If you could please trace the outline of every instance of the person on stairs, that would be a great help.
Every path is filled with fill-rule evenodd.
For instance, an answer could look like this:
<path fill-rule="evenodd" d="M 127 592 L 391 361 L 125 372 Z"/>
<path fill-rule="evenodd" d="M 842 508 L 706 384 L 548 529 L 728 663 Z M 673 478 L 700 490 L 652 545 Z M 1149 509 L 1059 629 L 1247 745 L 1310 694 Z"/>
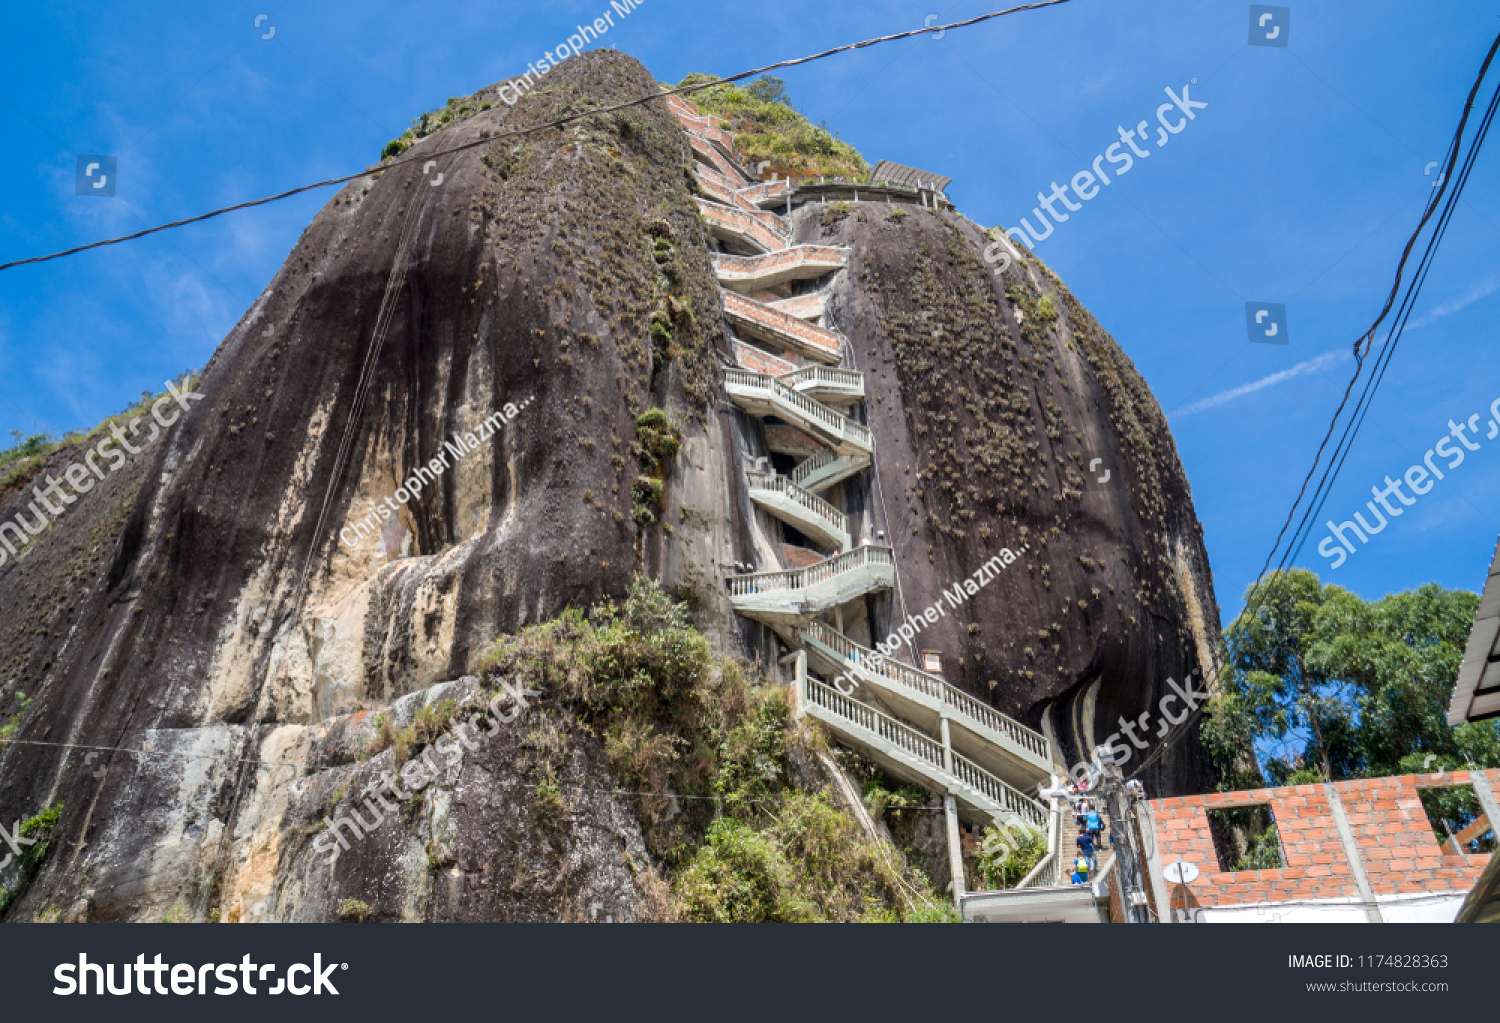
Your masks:
<path fill-rule="evenodd" d="M 1087 884 L 1089 880 L 1090 865 L 1088 860 L 1084 855 L 1080 854 L 1075 858 L 1071 883 L 1077 885 Z"/>
<path fill-rule="evenodd" d="M 1097 854 L 1093 836 L 1087 832 L 1082 832 L 1077 835 L 1076 841 L 1080 855 L 1088 860 L 1091 870 L 1097 873 L 1098 867 Z"/>
<path fill-rule="evenodd" d="M 1097 810 L 1090 806 L 1085 816 L 1086 828 L 1096 846 L 1099 844 L 1102 827 L 1100 816 Z"/>

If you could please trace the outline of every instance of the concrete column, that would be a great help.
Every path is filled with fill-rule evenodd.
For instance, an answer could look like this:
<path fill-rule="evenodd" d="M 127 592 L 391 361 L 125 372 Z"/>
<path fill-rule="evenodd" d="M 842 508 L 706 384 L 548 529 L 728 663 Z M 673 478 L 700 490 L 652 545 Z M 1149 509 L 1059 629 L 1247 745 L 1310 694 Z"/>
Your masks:
<path fill-rule="evenodd" d="M 1161 923 L 1177 923 L 1170 909 L 1171 905 L 1169 892 L 1165 879 L 1154 815 L 1148 802 L 1143 799 L 1134 803 L 1137 826 L 1141 839 L 1141 856 L 1145 866 L 1144 872 L 1151 887 L 1153 899 L 1157 908 L 1157 920 Z M 1122 905 L 1124 901 L 1124 893 L 1122 889 Z"/>
<path fill-rule="evenodd" d="M 964 880 L 961 839 L 955 797 L 948 793 L 945 797 L 945 809 L 947 838 L 950 861 L 950 872 L 952 876 L 952 890 L 955 909 L 961 910 L 961 900 L 966 891 Z"/>
<path fill-rule="evenodd" d="M 800 649 L 778 660 L 778 664 L 784 665 L 791 661 L 793 665 L 793 678 L 791 683 L 793 719 L 799 719 L 805 716 L 806 671 L 807 657 L 806 651 Z"/>
<path fill-rule="evenodd" d="M 953 768 L 952 749 L 948 716 L 944 713 L 940 719 L 940 731 L 944 754 L 944 768 L 948 773 L 953 774 Z"/>
<path fill-rule="evenodd" d="M 1487 777 L 1477 771 L 1472 771 L 1469 776 L 1476 795 L 1492 827 L 1500 834 L 1500 804 L 1497 800 L 1491 784 Z"/>
<path fill-rule="evenodd" d="M 1365 870 L 1364 864 L 1350 826 L 1338 792 L 1334 783 L 1328 782 L 1323 786 L 1330 805 L 1332 815 L 1361 899 L 1365 904 L 1364 908 L 1367 922 L 1379 923 L 1383 921 Z"/>

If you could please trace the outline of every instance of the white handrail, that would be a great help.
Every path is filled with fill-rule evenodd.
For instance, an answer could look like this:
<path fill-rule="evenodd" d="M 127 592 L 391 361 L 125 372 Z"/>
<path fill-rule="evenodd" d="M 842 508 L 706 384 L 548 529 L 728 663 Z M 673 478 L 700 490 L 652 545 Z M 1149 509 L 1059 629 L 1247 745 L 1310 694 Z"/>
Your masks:
<path fill-rule="evenodd" d="M 843 695 L 833 688 L 809 678 L 806 683 L 808 701 L 882 738 L 913 756 L 935 773 L 944 773 L 943 748 L 940 743 L 870 707 Z"/>
<path fill-rule="evenodd" d="M 833 462 L 838 461 L 839 457 L 835 452 L 824 450 L 806 459 L 795 467 L 791 477 L 796 484 L 801 485 L 815 473 Z"/>
<path fill-rule="evenodd" d="M 795 388 L 798 383 L 813 382 L 836 387 L 863 389 L 863 374 L 858 371 L 818 365 L 808 365 L 780 375 L 776 378 L 788 386 Z"/>
<path fill-rule="evenodd" d="M 937 676 L 900 663 L 861 646 L 825 624 L 814 621 L 803 627 L 804 633 L 835 652 L 842 660 L 851 661 L 866 673 L 884 678 L 940 702 L 993 731 L 1004 735 L 1023 748 L 1045 759 L 1050 757 L 1048 742 L 1044 735 L 1025 726 L 963 692 Z"/>
<path fill-rule="evenodd" d="M 848 517 L 827 501 L 793 483 L 790 479 L 782 475 L 747 469 L 746 476 L 750 489 L 778 493 L 832 524 L 841 532 L 848 534 Z"/>
<path fill-rule="evenodd" d="M 1028 819 L 1038 826 L 1042 825 L 1047 815 L 1046 811 L 1039 803 L 1003 782 L 955 751 L 950 751 L 953 765 L 952 773 L 967 785 L 994 802 L 996 806 L 1010 811 Z"/>
<path fill-rule="evenodd" d="M 890 546 L 865 545 L 831 557 L 806 568 L 733 576 L 727 579 L 732 596 L 746 596 L 765 593 L 801 590 L 870 565 L 894 566 L 893 550 Z"/>
<path fill-rule="evenodd" d="M 1046 819 L 1047 811 L 1039 804 L 951 749 L 952 770 L 946 768 L 943 745 L 914 729 L 809 677 L 805 682 L 805 696 L 809 702 L 854 725 L 876 735 L 921 761 L 938 779 L 953 778 L 980 796 L 986 803 L 977 808 L 992 811 L 1009 811 L 1040 826 Z"/>
<path fill-rule="evenodd" d="M 836 411 L 796 391 L 782 383 L 775 377 L 729 366 L 726 370 L 726 383 L 743 388 L 760 390 L 770 394 L 815 420 L 837 436 L 847 439 L 867 449 L 872 446 L 872 436 L 869 429 Z"/>

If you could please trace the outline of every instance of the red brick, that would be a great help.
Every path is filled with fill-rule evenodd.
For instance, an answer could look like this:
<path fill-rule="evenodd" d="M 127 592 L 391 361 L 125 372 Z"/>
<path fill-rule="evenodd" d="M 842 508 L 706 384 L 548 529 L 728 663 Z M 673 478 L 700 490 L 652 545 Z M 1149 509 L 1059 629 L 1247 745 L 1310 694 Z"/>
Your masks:
<path fill-rule="evenodd" d="M 1307 875 L 1310 877 L 1325 877 L 1330 876 L 1332 872 L 1328 866 L 1324 865 L 1312 865 L 1307 868 Z"/>

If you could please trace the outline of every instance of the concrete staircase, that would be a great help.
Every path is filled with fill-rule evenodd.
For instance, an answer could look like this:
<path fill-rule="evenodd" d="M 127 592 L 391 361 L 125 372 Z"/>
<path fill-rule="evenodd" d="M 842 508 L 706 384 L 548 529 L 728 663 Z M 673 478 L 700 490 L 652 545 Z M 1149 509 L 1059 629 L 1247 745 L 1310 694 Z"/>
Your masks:
<path fill-rule="evenodd" d="M 757 300 L 732 291 L 722 291 L 724 315 L 735 329 L 756 340 L 822 363 L 836 365 L 842 361 L 842 339 L 838 334 Z"/>
<path fill-rule="evenodd" d="M 736 405 L 757 416 L 775 416 L 827 445 L 837 457 L 869 463 L 873 450 L 873 441 L 869 429 L 835 409 L 821 403 L 782 382 L 779 378 L 738 368 L 728 368 L 725 373 L 726 393 Z"/>
<path fill-rule="evenodd" d="M 699 211 L 713 235 L 752 248 L 761 253 L 785 249 L 790 241 L 790 232 L 773 214 L 760 211 L 753 212 L 700 198 L 696 199 Z"/>
<path fill-rule="evenodd" d="M 1028 787 L 1047 779 L 1053 769 L 1049 744 L 1045 736 L 996 711 L 934 675 L 885 657 L 859 645 L 825 623 L 814 621 L 801 628 L 798 637 L 813 664 L 831 677 L 845 674 L 900 718 L 931 731 L 939 729 L 941 720 L 947 718 L 953 747 L 984 763 L 988 769 L 1018 785 Z"/>
<path fill-rule="evenodd" d="M 700 192 L 698 207 L 708 230 L 727 245 L 755 251 L 755 255 L 716 253 L 712 257 L 738 364 L 725 369 L 725 392 L 744 413 L 800 431 L 798 444 L 771 448 L 802 460 L 786 475 L 746 467 L 746 487 L 754 506 L 834 552 L 825 558 L 804 547 L 781 543 L 783 562 L 802 566 L 730 576 L 725 580 L 734 610 L 773 629 L 793 650 L 798 713 L 820 721 L 838 742 L 857 750 L 894 777 L 944 794 L 951 856 L 958 856 L 960 818 L 972 824 L 1022 821 L 1052 830 L 1058 823 L 1049 806 L 1026 795 L 1056 770 L 1048 739 L 930 673 L 882 657 L 849 638 L 827 619 L 842 623 L 849 602 L 895 587 L 897 568 L 892 547 L 856 542 L 854 523 L 821 493 L 872 467 L 874 436 L 856 417 L 865 399 L 865 377 L 847 365 L 843 336 L 815 322 L 827 315 L 826 289 L 790 295 L 787 284 L 816 280 L 844 271 L 852 254 L 846 248 L 791 243 L 791 231 L 774 211 L 799 192 L 790 181 L 751 182 L 729 132 L 678 96 L 667 101 L 689 135 Z"/>
<path fill-rule="evenodd" d="M 808 568 L 757 573 L 728 577 L 731 603 L 739 613 L 771 625 L 802 625 L 818 615 L 835 609 L 869 593 L 893 588 L 895 576 L 893 549 L 887 546 L 861 545 Z"/>
<path fill-rule="evenodd" d="M 818 493 L 864 470 L 870 464 L 868 458 L 843 457 L 832 451 L 825 451 L 805 460 L 794 469 L 791 479 L 799 486 L 813 493 Z"/>
<path fill-rule="evenodd" d="M 745 476 L 751 500 L 778 518 L 802 532 L 841 552 L 850 549 L 849 526 L 847 516 L 825 500 L 798 486 L 785 476 L 753 470 L 746 470 Z"/>
<path fill-rule="evenodd" d="M 899 720 L 843 694 L 835 688 L 804 676 L 799 682 L 799 703 L 805 714 L 826 724 L 835 735 L 852 745 L 894 777 L 953 795 L 959 806 L 959 815 L 971 823 L 1004 822 L 1018 817 L 1040 828 L 1047 823 L 1047 808 L 1006 783 L 961 754 Z"/>
<path fill-rule="evenodd" d="M 1072 813 L 1072 806 L 1079 797 L 1073 797 L 1065 808 L 1062 818 L 1061 838 L 1058 861 L 1050 883 L 1057 885 L 1071 884 L 1072 865 L 1078 854 L 1077 838 L 1081 831 Z M 1090 875 L 1091 882 L 1097 881 L 1114 857 L 1110 849 L 1101 847 L 1095 850 L 1099 869 Z M 1102 818 L 1108 820 L 1107 809 L 1102 798 L 1085 796 L 1090 805 L 1099 812 Z M 1110 837 L 1106 826 L 1106 840 Z"/>
<path fill-rule="evenodd" d="M 758 256 L 740 256 L 729 254 L 714 254 L 712 258 L 717 277 L 724 288 L 744 293 L 771 289 L 797 280 L 806 280 L 824 277 L 847 266 L 850 250 L 842 247 L 802 244 Z"/>
<path fill-rule="evenodd" d="M 862 402 L 865 394 L 863 374 L 852 370 L 818 365 L 801 367 L 778 375 L 778 380 L 798 393 L 807 396 L 827 405 L 847 405 Z"/>

